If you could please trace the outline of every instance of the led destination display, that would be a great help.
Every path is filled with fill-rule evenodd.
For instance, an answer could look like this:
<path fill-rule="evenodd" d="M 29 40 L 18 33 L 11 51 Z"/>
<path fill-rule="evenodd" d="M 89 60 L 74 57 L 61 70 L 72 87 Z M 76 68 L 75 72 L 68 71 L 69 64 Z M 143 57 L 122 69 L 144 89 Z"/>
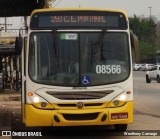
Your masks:
<path fill-rule="evenodd" d="M 31 29 L 42 28 L 42 29 L 57 28 L 98 28 L 102 28 L 121 29 L 126 29 L 127 27 L 127 22 L 125 17 L 122 13 L 110 12 L 87 12 L 80 12 L 82 11 L 70 12 L 62 11 L 60 12 L 53 12 L 37 13 L 34 15 L 33 16 L 31 20 L 31 26 L 30 24 Z"/>

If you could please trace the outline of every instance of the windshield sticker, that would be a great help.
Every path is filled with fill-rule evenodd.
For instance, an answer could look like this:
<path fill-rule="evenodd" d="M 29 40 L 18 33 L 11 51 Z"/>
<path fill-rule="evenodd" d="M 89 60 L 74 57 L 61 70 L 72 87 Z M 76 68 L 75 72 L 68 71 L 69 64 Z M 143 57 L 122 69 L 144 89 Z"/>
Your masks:
<path fill-rule="evenodd" d="M 78 38 L 78 34 L 76 33 L 61 33 L 60 38 L 62 40 L 77 40 Z"/>
<path fill-rule="evenodd" d="M 96 65 L 96 73 L 99 74 L 120 74 L 121 72 L 121 66 L 119 65 Z"/>
<path fill-rule="evenodd" d="M 84 85 L 88 85 L 90 82 L 90 77 L 88 76 L 82 76 L 81 79 L 81 83 Z"/>

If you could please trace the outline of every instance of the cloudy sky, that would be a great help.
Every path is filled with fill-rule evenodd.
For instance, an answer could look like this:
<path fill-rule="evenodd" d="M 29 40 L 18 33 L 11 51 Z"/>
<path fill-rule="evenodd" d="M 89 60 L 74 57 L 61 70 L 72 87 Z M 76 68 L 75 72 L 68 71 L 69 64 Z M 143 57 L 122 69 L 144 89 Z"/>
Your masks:
<path fill-rule="evenodd" d="M 59 8 L 60 7 L 76 7 L 76 8 L 80 6 L 81 7 L 89 7 L 106 8 L 112 8 L 125 10 L 128 14 L 129 16 L 133 16 L 134 14 L 138 16 L 149 17 L 150 17 L 150 9 L 151 11 L 151 15 L 154 16 L 160 21 L 160 0 L 56 0 L 53 4 L 52 6 L 55 7 Z M 23 22 L 23 18 L 16 19 L 14 18 L 9 18 L 7 22 L 8 24 L 12 24 L 12 28 L 17 28 L 17 29 L 21 26 Z M 0 22 L 1 24 L 5 22 L 4 21 L 3 19 L 0 19 Z M 11 26 L 7 27 L 10 28 Z M 147 8 L 150 7 L 152 8 Z"/>
<path fill-rule="evenodd" d="M 78 6 L 85 7 L 92 7 L 109 8 L 113 8 L 125 10 L 128 14 L 129 16 L 133 16 L 135 13 L 138 17 L 139 16 L 149 17 L 150 15 L 150 8 L 147 7 L 152 7 L 151 10 L 151 14 L 158 18 L 160 21 L 160 0 L 56 0 L 56 2 L 54 2 L 53 6 L 60 7 L 80 7 Z"/>

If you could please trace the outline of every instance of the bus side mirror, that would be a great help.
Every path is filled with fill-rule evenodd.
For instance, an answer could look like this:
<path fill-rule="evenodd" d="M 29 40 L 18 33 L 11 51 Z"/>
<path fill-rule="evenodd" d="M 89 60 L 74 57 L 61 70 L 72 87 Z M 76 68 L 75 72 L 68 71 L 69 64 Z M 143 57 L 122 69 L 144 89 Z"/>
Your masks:
<path fill-rule="evenodd" d="M 135 59 L 135 63 L 139 63 L 140 61 L 140 57 L 139 46 L 138 42 L 139 43 L 137 36 L 130 30 L 130 37 L 131 47 L 134 51 L 135 52 L 131 54 L 134 55 Z"/>
<path fill-rule="evenodd" d="M 21 37 L 16 37 L 15 48 L 15 53 L 17 54 L 21 54 L 22 48 L 23 38 Z"/>
<path fill-rule="evenodd" d="M 133 30 L 133 24 L 131 23 L 129 23 L 130 30 Z"/>
<path fill-rule="evenodd" d="M 134 48 L 134 44 L 135 46 L 134 41 L 134 37 L 132 33 L 130 33 L 130 36 L 131 48 Z"/>

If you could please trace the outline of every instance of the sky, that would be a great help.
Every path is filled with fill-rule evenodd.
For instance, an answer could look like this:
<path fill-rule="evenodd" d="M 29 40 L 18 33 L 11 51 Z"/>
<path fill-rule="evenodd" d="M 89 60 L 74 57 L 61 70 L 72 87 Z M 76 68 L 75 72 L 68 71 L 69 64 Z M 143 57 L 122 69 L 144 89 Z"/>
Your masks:
<path fill-rule="evenodd" d="M 150 9 L 151 11 L 151 16 L 152 16 L 156 17 L 160 22 L 160 0 L 56 0 L 53 4 L 52 6 L 56 8 L 63 7 L 67 8 L 68 7 L 74 7 L 78 8 L 79 6 L 82 7 L 89 7 L 106 8 L 111 8 L 124 10 L 128 13 L 129 17 L 133 17 L 134 15 L 134 14 L 138 16 L 147 17 L 145 18 L 150 17 Z M 21 26 L 23 22 L 23 18 L 9 18 L 8 20 L 7 18 L 7 23 L 12 25 L 12 28 L 17 28 L 17 29 Z M 2 18 L 0 21 L 0 24 L 4 23 L 4 21 Z M 9 29 L 11 26 L 8 26 Z M 152 8 L 147 8 L 150 7 Z"/>
<path fill-rule="evenodd" d="M 112 8 L 125 10 L 128 14 L 129 16 L 133 16 L 135 13 L 138 16 L 150 17 L 150 9 L 151 9 L 151 15 L 155 16 L 156 17 L 160 20 L 160 0 L 56 0 L 56 2 L 54 2 L 53 6 L 60 7 L 90 7 L 107 8 Z M 149 7 L 153 7 L 151 8 L 147 8 Z"/>

